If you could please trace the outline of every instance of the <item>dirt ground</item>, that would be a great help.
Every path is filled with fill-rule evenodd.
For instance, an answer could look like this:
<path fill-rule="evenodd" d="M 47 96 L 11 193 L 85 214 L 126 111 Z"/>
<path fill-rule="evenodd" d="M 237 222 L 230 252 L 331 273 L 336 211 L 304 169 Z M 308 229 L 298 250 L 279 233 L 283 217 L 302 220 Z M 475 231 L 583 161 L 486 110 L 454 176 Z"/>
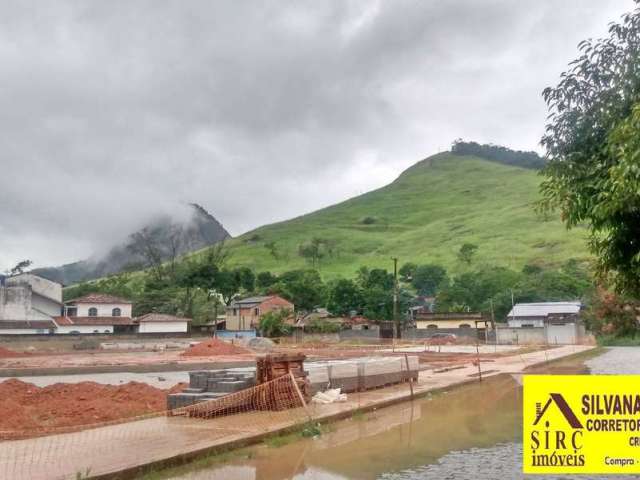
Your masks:
<path fill-rule="evenodd" d="M 156 388 L 144 383 L 132 382 L 122 385 L 105 385 L 92 382 L 84 382 L 73 384 L 60 383 L 41 388 L 32 384 L 13 379 L 0 383 L 0 409 L 3 413 L 0 417 L 0 436 L 22 431 L 25 436 L 30 436 L 29 431 L 33 432 L 64 427 L 71 427 L 96 424 L 159 412 L 166 410 L 166 395 L 183 389 L 186 385 L 180 384 L 166 390 Z"/>
<path fill-rule="evenodd" d="M 188 363 L 198 363 L 207 358 L 217 362 L 252 361 L 256 355 L 252 353 L 229 355 L 217 355 L 209 357 L 195 356 L 188 357 L 181 355 L 183 351 L 149 352 L 80 352 L 61 354 L 37 354 L 21 357 L 0 358 L 0 369 L 36 369 L 105 366 L 120 366 L 124 367 L 141 365 L 176 364 L 183 364 L 188 367 Z"/>
<path fill-rule="evenodd" d="M 155 351 L 135 351 L 85 350 L 45 353 L 40 351 L 25 354 L 16 348 L 12 348 L 10 352 L 0 349 L 0 377 L 3 369 L 16 371 L 40 369 L 44 375 L 47 369 L 79 369 L 97 367 L 120 368 L 125 372 L 126 368 L 152 366 L 161 368 L 165 364 L 169 370 L 178 368 L 188 370 L 190 365 L 205 362 L 212 363 L 253 362 L 257 356 L 264 352 L 257 352 L 219 340 L 214 341 L 215 345 L 205 339 L 200 340 L 206 340 L 203 344 L 186 349 Z M 426 368 L 435 368 L 466 363 L 476 360 L 477 355 L 472 353 L 445 352 L 445 345 L 442 353 L 438 353 L 439 346 L 425 346 L 423 351 L 421 344 L 410 344 L 396 345 L 394 350 L 390 344 L 368 344 L 307 342 L 300 344 L 286 344 L 276 346 L 274 352 L 302 352 L 310 359 L 343 359 L 365 356 L 373 356 L 406 355 L 396 350 L 408 349 L 408 354 L 419 356 L 422 366 Z M 481 361 L 490 361 L 506 353 L 499 351 L 495 353 L 480 353 Z M 519 352 L 530 351 L 538 347 L 523 347 Z"/>
<path fill-rule="evenodd" d="M 41 388 L 15 379 L 11 379 L 0 383 L 0 411 L 5 413 L 0 418 L 0 439 L 3 431 L 28 431 L 37 432 L 26 436 L 39 434 L 44 429 L 69 428 L 118 420 L 163 411 L 166 407 L 166 394 L 176 388 L 168 390 L 154 387 L 144 383 L 132 382 L 120 385 L 108 385 L 84 381 L 72 384 L 58 383 Z M 113 352 L 109 351 L 81 351 L 52 354 L 30 354 L 16 357 L 13 352 L 3 351 L 6 355 L 0 355 L 0 369 L 41 369 L 47 374 L 46 369 L 85 368 L 100 366 L 117 366 L 122 371 L 132 371 L 136 365 L 179 365 L 188 371 L 190 363 L 201 368 L 203 361 L 210 362 L 212 368 L 225 362 L 242 361 L 253 362 L 259 353 L 219 340 L 209 340 L 186 350 Z M 315 343 L 278 345 L 272 353 L 303 352 L 309 360 L 344 359 L 367 356 L 393 356 L 418 355 L 422 370 L 448 371 L 472 364 L 479 359 L 483 363 L 490 363 L 505 355 L 512 355 L 537 349 L 532 347 L 525 348 L 515 351 L 476 354 L 472 353 L 446 352 L 444 347 L 422 346 L 418 344 L 388 345 L 358 345 L 351 343 Z M 467 352 L 474 350 L 467 346 Z"/>

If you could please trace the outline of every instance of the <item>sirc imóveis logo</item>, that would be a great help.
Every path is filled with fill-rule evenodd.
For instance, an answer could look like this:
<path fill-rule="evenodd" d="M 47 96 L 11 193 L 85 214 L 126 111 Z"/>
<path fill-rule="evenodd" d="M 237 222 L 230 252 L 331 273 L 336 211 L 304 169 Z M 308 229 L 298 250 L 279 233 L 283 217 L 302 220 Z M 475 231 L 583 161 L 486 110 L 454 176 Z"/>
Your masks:
<path fill-rule="evenodd" d="M 536 402 L 534 420 L 529 433 L 529 438 L 524 440 L 531 450 L 528 456 L 525 451 L 525 459 L 529 457 L 530 467 L 559 467 L 564 470 L 568 467 L 583 467 L 585 463 L 585 456 L 582 451 L 584 430 L 583 425 L 561 393 L 549 393 L 545 402 Z"/>

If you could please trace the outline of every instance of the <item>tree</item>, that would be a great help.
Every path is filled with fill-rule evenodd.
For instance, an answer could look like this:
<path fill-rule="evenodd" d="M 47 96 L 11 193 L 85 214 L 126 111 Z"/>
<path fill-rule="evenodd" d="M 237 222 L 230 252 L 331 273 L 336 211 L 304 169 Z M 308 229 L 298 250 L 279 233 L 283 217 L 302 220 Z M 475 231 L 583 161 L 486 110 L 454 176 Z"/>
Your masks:
<path fill-rule="evenodd" d="M 305 331 L 311 333 L 322 333 L 320 334 L 337 333 L 342 330 L 342 326 L 340 324 L 331 322 L 320 318 L 314 318 L 309 324 L 305 326 Z"/>
<path fill-rule="evenodd" d="M 319 264 L 320 260 L 324 257 L 323 244 L 322 240 L 314 237 L 311 241 L 300 244 L 298 248 L 298 254 L 302 257 L 309 261 L 314 268 Z"/>
<path fill-rule="evenodd" d="M 524 168 L 537 169 L 543 168 L 545 164 L 544 159 L 539 156 L 536 152 L 530 151 L 518 151 L 512 150 L 503 146 L 488 144 L 479 144 L 476 142 L 463 141 L 462 139 L 456 139 L 453 144 L 451 150 L 455 155 L 471 155 L 507 165 L 516 165 Z"/>
<path fill-rule="evenodd" d="M 218 272 L 217 276 L 216 289 L 222 296 L 225 304 L 229 305 L 235 295 L 239 292 L 241 287 L 240 278 L 236 271 L 228 270 L 225 269 Z"/>
<path fill-rule="evenodd" d="M 292 270 L 284 273 L 280 275 L 278 281 L 273 287 L 274 292 L 280 294 L 294 304 L 296 309 L 310 311 L 316 307 L 325 303 L 325 286 L 318 272 L 314 270 Z"/>
<path fill-rule="evenodd" d="M 474 244 L 468 243 L 464 243 L 461 247 L 458 253 L 458 257 L 459 261 L 469 264 L 471 264 L 472 259 L 478 248 L 478 246 Z"/>
<path fill-rule="evenodd" d="M 163 263 L 163 252 L 157 235 L 149 228 L 146 227 L 141 230 L 131 235 L 129 244 L 127 245 L 127 249 L 134 254 L 142 258 L 146 267 L 150 270 L 151 274 L 159 280 L 163 277 L 165 273 Z"/>
<path fill-rule="evenodd" d="M 278 247 L 275 241 L 269 241 L 264 243 L 264 247 L 275 260 L 279 260 L 280 258 L 280 254 L 278 248 Z"/>
<path fill-rule="evenodd" d="M 402 265 L 398 272 L 400 276 L 402 281 L 409 283 L 411 280 L 417 267 L 418 266 L 414 263 L 409 262 Z"/>
<path fill-rule="evenodd" d="M 187 311 L 192 314 L 193 291 L 198 290 L 203 296 L 208 307 L 213 306 L 214 328 L 214 332 L 217 331 L 217 317 L 219 305 L 219 296 L 221 292 L 223 278 L 220 271 L 220 266 L 223 259 L 218 255 L 217 249 L 211 249 L 200 262 L 189 263 L 181 273 L 178 280 L 178 284 L 186 289 L 185 299 L 187 303 Z M 210 308 L 207 308 L 207 319 L 209 318 Z"/>
<path fill-rule="evenodd" d="M 291 311 L 284 309 L 282 310 L 276 310 L 265 313 L 260 317 L 259 328 L 262 335 L 268 337 L 276 337 L 288 335 L 291 333 L 291 327 L 285 322 L 291 315 Z"/>
<path fill-rule="evenodd" d="M 595 41 L 587 40 L 579 44 L 580 56 L 572 62 L 557 86 L 544 89 L 543 96 L 549 108 L 549 120 L 542 140 L 548 159 L 541 188 L 543 200 L 539 206 L 542 210 L 559 209 L 561 218 L 569 228 L 588 223 L 591 250 L 598 257 L 598 271 L 603 276 L 612 272 L 615 285 L 619 291 L 638 295 L 640 291 L 640 212 L 640 50 L 640 11 L 636 10 L 624 16 L 621 23 L 610 25 L 608 38 Z"/>
<path fill-rule="evenodd" d="M 241 288 L 247 292 L 252 292 L 255 287 L 255 274 L 250 268 L 246 267 L 240 267 L 234 271 L 238 278 L 238 284 Z"/>
<path fill-rule="evenodd" d="M 357 273 L 357 282 L 362 289 L 369 289 L 374 287 L 378 287 L 384 290 L 392 291 L 394 287 L 394 276 L 385 269 L 372 269 L 370 270 L 366 267 L 361 267 Z"/>
<path fill-rule="evenodd" d="M 471 311 L 490 312 L 492 301 L 495 309 L 498 300 L 511 303 L 510 293 L 521 279 L 521 274 L 502 267 L 493 267 L 464 273 L 454 278 L 450 285 L 442 289 L 438 294 L 436 304 L 438 311 L 457 311 L 464 310 Z"/>
<path fill-rule="evenodd" d="M 327 309 L 334 315 L 344 316 L 348 315 L 353 311 L 360 311 L 362 307 L 363 299 L 361 291 L 354 281 L 347 279 L 339 279 L 328 285 L 327 300 Z"/>
<path fill-rule="evenodd" d="M 256 278 L 256 286 L 261 289 L 267 289 L 277 282 L 277 277 L 269 271 L 259 272 Z"/>
<path fill-rule="evenodd" d="M 20 274 L 24 273 L 25 270 L 31 266 L 33 262 L 32 261 L 27 259 L 28 260 L 23 260 L 17 263 L 14 267 L 10 269 L 9 274 L 12 275 Z"/>
<path fill-rule="evenodd" d="M 430 296 L 435 295 L 442 285 L 443 286 L 448 281 L 447 272 L 445 268 L 439 265 L 431 264 L 423 265 L 416 268 L 412 278 L 411 284 L 420 295 Z"/>

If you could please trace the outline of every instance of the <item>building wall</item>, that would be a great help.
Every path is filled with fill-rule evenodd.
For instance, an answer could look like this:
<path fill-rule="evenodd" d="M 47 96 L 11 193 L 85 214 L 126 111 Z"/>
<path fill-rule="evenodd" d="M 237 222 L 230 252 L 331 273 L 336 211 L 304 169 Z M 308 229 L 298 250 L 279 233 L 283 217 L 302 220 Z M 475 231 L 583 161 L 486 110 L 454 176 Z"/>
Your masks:
<path fill-rule="evenodd" d="M 139 326 L 138 333 L 164 333 L 168 332 L 181 333 L 186 333 L 188 330 L 188 322 L 141 322 Z"/>
<path fill-rule="evenodd" d="M 544 318 L 509 318 L 507 323 L 509 327 L 514 328 L 522 328 L 523 325 L 533 325 L 533 327 L 540 328 L 544 327 Z"/>
<path fill-rule="evenodd" d="M 122 317 L 132 317 L 132 304 L 108 304 L 104 303 L 94 304 L 89 304 L 81 303 L 77 305 L 77 316 L 81 317 L 85 317 L 89 316 L 89 308 L 97 308 L 98 312 L 97 316 L 102 317 L 112 317 L 112 310 L 115 308 L 120 308 Z"/>
<path fill-rule="evenodd" d="M 501 327 L 496 329 L 496 340 L 498 344 L 547 344 L 546 330 L 544 327 L 522 328 Z"/>
<path fill-rule="evenodd" d="M 61 304 L 46 297 L 34 293 L 31 300 L 32 304 L 32 308 L 36 309 L 43 313 L 52 317 L 59 316 L 61 313 Z"/>
<path fill-rule="evenodd" d="M 62 285 L 32 274 L 26 273 L 7 278 L 6 281 L 6 286 L 30 285 L 33 292 L 37 294 L 59 303 L 59 305 L 62 301 Z"/>
<path fill-rule="evenodd" d="M 226 322 L 226 330 L 249 330 L 259 327 L 260 316 L 269 312 L 284 309 L 294 311 L 294 305 L 280 297 L 274 297 L 264 301 L 258 305 L 250 307 L 235 309 L 236 313 L 234 316 L 234 308 L 227 309 Z"/>
<path fill-rule="evenodd" d="M 255 338 L 257 336 L 255 330 L 246 330 L 236 331 L 226 329 L 228 330 L 221 330 L 217 331 L 217 335 L 219 338 L 230 339 L 242 338 L 247 339 Z"/>
<path fill-rule="evenodd" d="M 59 315 L 60 307 L 56 302 L 40 296 L 32 294 L 31 286 L 27 284 L 22 284 L 9 287 L 0 287 L 0 321 L 5 320 L 51 320 L 51 317 Z"/>
<path fill-rule="evenodd" d="M 457 329 L 461 328 L 461 325 L 468 325 L 475 330 L 475 321 L 471 320 L 459 319 L 453 319 L 451 320 L 415 320 L 417 330 L 418 329 L 428 329 L 430 325 L 437 325 L 439 329 Z"/>
<path fill-rule="evenodd" d="M 24 286 L 0 287 L 0 320 L 27 320 L 31 309 L 31 292 L 30 287 L 23 285 Z"/>
<path fill-rule="evenodd" d="M 226 317 L 226 330 L 249 330 L 257 327 L 259 320 L 259 313 L 257 316 L 254 309 L 260 307 L 253 307 L 251 308 L 245 308 L 235 309 L 236 314 L 233 315 L 234 309 L 228 309 Z"/>
<path fill-rule="evenodd" d="M 1 335 L 28 335 L 45 334 L 49 334 L 49 329 L 2 329 L 0 332 Z"/>
<path fill-rule="evenodd" d="M 427 339 L 436 334 L 453 334 L 457 337 L 461 337 L 473 339 L 478 339 L 478 330 L 474 328 L 448 328 L 443 327 L 436 329 L 407 329 L 402 332 L 402 338 L 413 340 L 418 340 Z"/>
<path fill-rule="evenodd" d="M 63 326 L 59 326 L 54 333 L 59 334 L 68 334 L 73 332 L 77 332 L 85 334 L 94 333 L 97 329 L 98 333 L 113 333 L 113 326 L 111 325 L 88 326 L 88 325 L 68 325 Z"/>

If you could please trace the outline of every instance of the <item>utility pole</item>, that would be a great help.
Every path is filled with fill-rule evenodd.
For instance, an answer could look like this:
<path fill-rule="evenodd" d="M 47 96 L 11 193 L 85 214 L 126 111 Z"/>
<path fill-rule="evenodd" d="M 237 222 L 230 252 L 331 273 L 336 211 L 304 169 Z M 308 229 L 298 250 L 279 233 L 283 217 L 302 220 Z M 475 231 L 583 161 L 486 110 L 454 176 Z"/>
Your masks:
<path fill-rule="evenodd" d="M 398 298 L 399 294 L 398 289 L 398 272 L 397 268 L 398 258 L 396 257 L 392 257 L 394 264 L 394 281 L 393 304 L 393 316 L 396 327 L 396 337 L 401 338 L 400 319 L 398 310 Z"/>

